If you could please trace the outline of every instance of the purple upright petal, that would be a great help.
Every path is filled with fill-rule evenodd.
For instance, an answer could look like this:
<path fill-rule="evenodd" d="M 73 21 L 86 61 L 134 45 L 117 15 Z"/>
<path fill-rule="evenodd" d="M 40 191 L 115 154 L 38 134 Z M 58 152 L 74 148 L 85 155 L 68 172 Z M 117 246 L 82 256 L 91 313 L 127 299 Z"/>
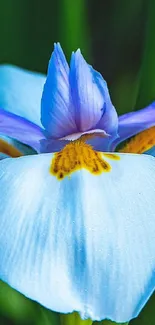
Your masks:
<path fill-rule="evenodd" d="M 55 140 L 48 138 L 50 139 L 45 139 L 41 141 L 40 152 L 44 153 L 57 152 L 63 149 L 66 145 L 70 143 L 70 141 L 74 141 L 83 137 L 83 136 L 87 136 L 86 137 L 84 141 L 88 144 L 92 146 L 94 150 L 107 152 L 108 151 L 111 144 L 112 138 L 109 136 L 102 134 L 101 135 L 102 130 L 94 130 L 96 131 L 95 133 L 93 129 L 93 132 L 87 133 L 75 134 L 71 135 L 71 137 Z M 91 136 L 92 133 L 92 138 Z"/>
<path fill-rule="evenodd" d="M 46 131 L 46 135 L 54 139 L 60 138 L 67 135 L 72 133 L 77 132 L 74 117 L 72 103 L 70 95 L 69 82 L 69 68 L 66 59 L 62 50 L 59 44 L 55 44 L 54 52 L 52 54 L 51 58 L 49 62 L 47 78 L 44 86 L 41 103 L 41 121 Z"/>
<path fill-rule="evenodd" d="M 153 126 L 155 126 L 155 102 L 152 103 L 152 104 L 145 108 L 138 111 L 134 112 L 127 113 L 119 117 L 118 131 L 119 137 L 113 144 L 113 148 L 112 149 L 114 150 L 118 144 L 127 139 Z"/>
<path fill-rule="evenodd" d="M 43 139 L 42 141 L 41 139 L 40 146 L 40 152 L 43 153 L 51 153 L 60 151 L 71 141 L 66 140 L 62 140 L 56 139 L 58 140 L 48 139 Z"/>
<path fill-rule="evenodd" d="M 0 133 L 13 138 L 33 148 L 38 152 L 40 151 L 40 140 L 46 138 L 43 134 L 43 130 L 38 126 L 31 122 L 27 121 L 27 120 L 12 113 L 5 111 L 2 109 L 0 109 Z"/>
<path fill-rule="evenodd" d="M 79 49 L 74 53 L 72 54 L 70 68 L 70 82 L 72 94 L 75 110 L 75 118 L 78 131 L 87 131 L 94 128 L 100 119 L 102 115 L 104 104 L 104 97 L 97 85 L 94 76 L 92 67 L 88 65 L 81 53 Z"/>
<path fill-rule="evenodd" d="M 101 75 L 102 74 L 97 73 L 94 69 L 94 73 L 96 72 L 96 81 L 104 97 L 104 102 L 105 100 L 103 112 L 102 116 L 100 120 L 96 126 L 98 128 L 104 129 L 106 132 L 107 133 L 114 137 L 118 136 L 117 135 L 118 129 L 118 116 L 115 108 L 112 103 L 109 92 L 108 87 L 106 82 Z"/>
<path fill-rule="evenodd" d="M 100 74 L 89 65 L 87 63 L 84 59 L 79 49 L 77 52 L 72 54 L 71 62 L 70 75 L 70 82 L 75 110 L 75 118 L 77 126 L 79 131 L 87 131 L 95 128 L 104 129 L 108 134 L 108 131 L 114 128 L 117 129 L 118 123 L 117 114 L 111 102 L 106 82 L 105 81 Z"/>

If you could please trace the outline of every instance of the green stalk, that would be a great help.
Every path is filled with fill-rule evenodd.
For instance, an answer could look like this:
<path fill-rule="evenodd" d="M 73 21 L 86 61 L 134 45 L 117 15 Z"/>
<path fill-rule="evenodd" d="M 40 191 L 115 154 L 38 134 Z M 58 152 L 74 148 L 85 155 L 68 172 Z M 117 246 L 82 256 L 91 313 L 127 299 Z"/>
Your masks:
<path fill-rule="evenodd" d="M 92 321 L 90 319 L 84 320 L 81 319 L 78 313 L 75 312 L 71 314 L 60 314 L 60 324 L 63 325 L 92 325 Z"/>
<path fill-rule="evenodd" d="M 89 58 L 89 47 L 90 41 L 89 32 L 88 13 L 87 9 L 86 2 L 85 0 L 79 0 L 75 1 L 71 0 L 62 0 L 61 5 L 59 10 L 60 14 L 59 30 L 60 40 L 62 45 L 69 56 L 70 56 L 71 52 L 77 49 L 77 48 L 81 48 L 83 55 L 87 58 L 85 59 Z"/>
<path fill-rule="evenodd" d="M 128 322 L 124 323 L 117 323 L 109 320 L 105 320 L 100 323 L 98 324 L 103 325 L 128 325 L 129 323 Z"/>
<path fill-rule="evenodd" d="M 144 50 L 141 68 L 140 73 L 140 77 L 139 92 L 137 101 L 136 106 L 136 108 L 141 108 L 147 105 L 155 99 L 155 1 L 153 0 L 149 0 L 148 3 L 148 10 L 146 20 L 146 31 L 144 43 Z"/>

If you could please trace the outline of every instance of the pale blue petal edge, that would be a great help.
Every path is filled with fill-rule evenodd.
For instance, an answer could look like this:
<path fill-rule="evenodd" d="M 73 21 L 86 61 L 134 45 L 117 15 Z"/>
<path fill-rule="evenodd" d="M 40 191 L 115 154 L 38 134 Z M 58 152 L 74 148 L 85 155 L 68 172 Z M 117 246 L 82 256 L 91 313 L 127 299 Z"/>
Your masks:
<path fill-rule="evenodd" d="M 42 92 L 45 81 L 45 76 L 42 74 L 34 72 L 31 72 L 15 66 L 5 64 L 0 66 L 0 107 L 7 111 L 15 114 L 19 116 L 23 117 L 41 127 L 40 115 L 41 105 L 40 106 Z"/>

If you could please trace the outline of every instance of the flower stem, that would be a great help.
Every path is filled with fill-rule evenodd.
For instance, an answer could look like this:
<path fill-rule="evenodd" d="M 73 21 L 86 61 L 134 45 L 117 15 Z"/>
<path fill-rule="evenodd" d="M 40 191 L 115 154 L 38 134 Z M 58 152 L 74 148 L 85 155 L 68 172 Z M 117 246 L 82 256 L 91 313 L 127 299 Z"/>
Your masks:
<path fill-rule="evenodd" d="M 60 324 L 63 325 L 92 325 L 92 320 L 88 319 L 86 320 L 82 320 L 80 317 L 78 313 L 74 312 L 75 313 L 67 314 L 60 314 Z"/>

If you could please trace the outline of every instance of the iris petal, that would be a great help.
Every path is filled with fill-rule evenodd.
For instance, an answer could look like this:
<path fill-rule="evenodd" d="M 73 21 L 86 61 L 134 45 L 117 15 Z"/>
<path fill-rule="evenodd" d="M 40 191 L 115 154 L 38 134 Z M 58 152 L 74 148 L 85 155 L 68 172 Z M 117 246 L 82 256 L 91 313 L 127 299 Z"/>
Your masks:
<path fill-rule="evenodd" d="M 154 146 L 149 150 L 144 153 L 150 155 L 151 155 L 155 157 L 155 146 Z"/>
<path fill-rule="evenodd" d="M 155 102 L 152 103 L 152 104 L 145 108 L 138 111 L 134 112 L 127 113 L 119 117 L 118 131 L 119 137 L 113 144 L 112 147 L 113 151 L 114 150 L 118 144 L 127 139 L 135 135 L 140 132 L 145 130 L 155 125 Z"/>
<path fill-rule="evenodd" d="M 63 149 L 65 145 L 66 145 L 70 142 L 67 140 L 57 140 L 45 139 L 40 142 L 40 152 L 42 153 L 46 153 L 57 152 Z"/>
<path fill-rule="evenodd" d="M 44 139 L 43 129 L 29 121 L 21 117 L 6 111 L 0 109 L 0 132 L 21 142 L 22 143 L 26 144 L 33 148 L 38 152 L 40 151 L 40 140 Z"/>
<path fill-rule="evenodd" d="M 94 74 L 96 77 L 96 81 L 98 85 L 98 86 L 102 93 L 105 101 L 103 114 L 101 119 L 100 120 L 97 125 L 97 128 L 101 128 L 103 129 L 112 136 L 115 137 L 117 137 L 118 122 L 118 116 L 114 106 L 113 105 L 110 97 L 109 92 L 106 81 L 103 78 L 99 73 L 94 70 Z"/>
<path fill-rule="evenodd" d="M 70 82 L 72 90 L 72 93 L 75 110 L 75 117 L 77 126 L 80 131 L 86 131 L 95 128 L 97 124 L 104 115 L 105 111 L 105 107 L 107 103 L 107 99 L 109 100 L 108 95 L 107 85 L 101 75 L 90 66 L 87 63 L 84 59 L 79 49 L 75 52 L 77 53 L 73 53 L 71 58 L 70 77 Z M 108 103 L 110 105 L 110 100 Z M 96 128 L 101 128 L 100 126 Z"/>
<path fill-rule="evenodd" d="M 9 137 L 3 136 L 5 135 L 0 134 L 0 160 L 5 158 L 12 157 L 11 152 L 10 150 L 10 156 L 8 152 L 8 154 L 6 154 L 7 149 L 1 148 L 1 139 L 2 141 L 3 142 L 7 142 L 5 143 L 11 145 L 11 147 L 15 148 L 15 152 L 17 148 L 21 154 L 22 155 L 29 155 L 36 154 L 36 151 L 30 147 L 21 143 L 16 140 L 13 139 Z M 4 153 L 5 151 L 5 155 Z"/>
<path fill-rule="evenodd" d="M 30 72 L 20 68 L 14 66 L 8 65 L 1 65 L 0 68 L 0 108 L 1 108 L 17 115 L 23 117 L 41 127 L 40 116 L 40 103 L 43 87 L 45 80 L 45 76 L 41 74 L 37 73 Z"/>
<path fill-rule="evenodd" d="M 63 52 L 59 44 L 55 44 L 54 52 L 52 54 L 51 58 L 49 62 L 47 78 L 45 83 L 42 97 L 41 112 L 41 119 L 42 123 L 46 130 L 47 135 L 53 138 L 60 138 L 68 134 L 73 133 L 77 131 L 76 126 L 74 120 L 72 103 L 70 95 L 69 82 L 68 76 L 69 74 L 69 68 Z"/>
<path fill-rule="evenodd" d="M 8 155 L 0 152 L 0 160 L 7 158 L 8 158 Z"/>
<path fill-rule="evenodd" d="M 5 159 L 0 162 L 0 190 L 2 189 L 0 199 L 0 275 L 1 279 L 30 298 L 36 300 L 45 306 L 53 310 L 66 313 L 76 310 L 80 312 L 82 317 L 89 317 L 96 321 L 106 318 L 120 322 L 126 322 L 137 315 L 153 291 L 155 284 L 155 256 L 154 252 L 155 242 L 155 225 L 154 221 L 155 213 L 155 160 L 152 156 L 119 154 L 120 160 L 111 160 L 109 155 L 103 157 L 112 167 L 110 172 L 95 176 L 83 169 L 72 174 L 70 178 L 59 181 L 49 173 L 52 156 L 51 154 L 23 157 L 16 159 Z"/>

